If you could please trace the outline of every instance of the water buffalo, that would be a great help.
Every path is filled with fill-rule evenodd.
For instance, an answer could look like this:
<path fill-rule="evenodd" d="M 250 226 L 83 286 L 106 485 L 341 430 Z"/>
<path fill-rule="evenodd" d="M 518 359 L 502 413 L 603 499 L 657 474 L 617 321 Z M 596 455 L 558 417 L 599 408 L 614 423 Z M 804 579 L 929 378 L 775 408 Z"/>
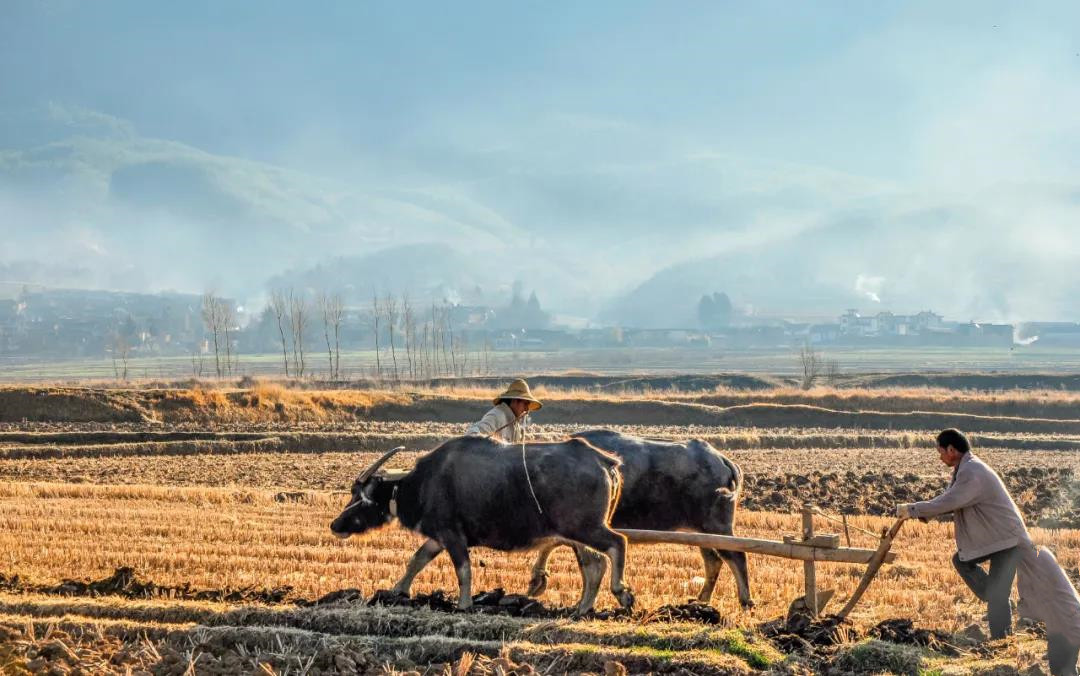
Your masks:
<path fill-rule="evenodd" d="M 623 481 L 621 497 L 611 522 L 614 528 L 661 530 L 687 530 L 731 536 L 743 476 L 737 466 L 704 440 L 677 442 L 646 439 L 607 430 L 590 430 L 572 435 L 620 458 Z M 711 599 L 723 560 L 727 563 L 735 577 L 741 607 L 752 607 L 745 553 L 701 548 L 705 569 L 705 582 L 698 598 L 706 604 Z M 536 597 L 544 592 L 547 582 L 547 560 L 557 543 L 550 543 L 542 548 L 534 565 L 528 594 Z M 582 552 L 577 552 L 579 562 L 583 557 Z"/>
<path fill-rule="evenodd" d="M 376 472 L 400 448 L 390 451 L 361 473 L 353 485 L 350 503 L 330 526 L 335 535 L 343 538 L 386 525 L 396 518 L 403 526 L 429 538 L 413 556 L 394 590 L 407 594 L 416 575 L 445 548 L 457 570 L 460 609 L 472 606 L 469 546 L 483 546 L 506 551 L 561 544 L 573 545 L 586 582 L 577 611 L 581 615 L 592 609 L 605 569 L 605 561 L 586 547 L 604 554 L 612 563 L 611 591 L 623 607 L 631 607 L 634 597 L 623 581 L 626 538 L 612 530 L 609 523 L 621 490 L 620 460 L 580 439 L 525 445 L 524 455 L 529 467 L 526 475 L 521 446 L 506 444 L 476 435 L 451 439 L 420 459 L 410 473 L 394 479 Z"/>

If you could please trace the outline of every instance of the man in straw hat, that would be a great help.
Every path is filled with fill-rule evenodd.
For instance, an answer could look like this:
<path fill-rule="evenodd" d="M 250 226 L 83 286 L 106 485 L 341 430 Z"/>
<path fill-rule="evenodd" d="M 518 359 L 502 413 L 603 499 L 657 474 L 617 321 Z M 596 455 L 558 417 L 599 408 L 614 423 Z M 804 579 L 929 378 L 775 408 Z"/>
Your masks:
<path fill-rule="evenodd" d="M 523 443 L 524 437 L 523 418 L 532 411 L 539 410 L 543 404 L 533 396 L 525 379 L 515 379 L 505 391 L 493 399 L 495 406 L 484 415 L 480 420 L 469 427 L 465 434 L 488 436 L 509 443 Z"/>

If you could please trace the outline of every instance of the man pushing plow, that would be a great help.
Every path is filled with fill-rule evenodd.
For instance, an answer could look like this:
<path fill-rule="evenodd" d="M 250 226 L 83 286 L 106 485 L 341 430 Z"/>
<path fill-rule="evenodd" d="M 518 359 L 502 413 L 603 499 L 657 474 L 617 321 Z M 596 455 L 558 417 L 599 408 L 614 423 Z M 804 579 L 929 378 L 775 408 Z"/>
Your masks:
<path fill-rule="evenodd" d="M 945 429 L 936 438 L 940 461 L 953 469 L 950 486 L 933 500 L 897 505 L 897 515 L 902 518 L 927 518 L 952 512 L 957 550 L 952 563 L 970 590 L 987 605 L 991 639 L 1000 639 L 1012 633 L 1012 610 L 1009 599 L 1015 578 L 1020 592 L 1019 610 L 1023 616 L 1044 622 L 1046 626 L 1050 668 L 1053 676 L 1077 676 L 1076 664 L 1080 645 L 1080 597 L 1051 552 L 1032 543 L 1022 516 L 997 473 L 971 452 L 971 446 L 966 436 L 956 429 Z"/>

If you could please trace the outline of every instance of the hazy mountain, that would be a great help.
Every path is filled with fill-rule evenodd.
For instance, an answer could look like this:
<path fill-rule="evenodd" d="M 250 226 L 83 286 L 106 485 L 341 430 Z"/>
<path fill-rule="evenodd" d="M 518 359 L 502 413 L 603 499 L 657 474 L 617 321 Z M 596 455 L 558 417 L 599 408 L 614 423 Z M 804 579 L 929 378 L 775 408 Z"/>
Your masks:
<path fill-rule="evenodd" d="M 1072 231 L 1080 210 L 1080 190 L 1065 182 L 1000 183 L 980 191 L 918 191 L 833 171 L 712 152 L 686 152 L 635 129 L 565 120 L 539 125 L 530 141 L 578 129 L 599 154 L 615 154 L 620 145 L 639 147 L 619 163 L 583 164 L 582 148 L 551 143 L 540 153 L 508 142 L 496 153 L 456 145 L 439 148 L 448 175 L 436 177 L 404 171 L 409 180 L 328 178 L 264 163 L 207 152 L 185 144 L 142 136 L 121 120 L 86 111 L 52 107 L 40 114 L 53 122 L 32 127 L 40 144 L 0 151 L 0 213 L 14 235 L 0 239 L 0 263 L 20 281 L 141 291 L 211 289 L 257 302 L 272 285 L 342 289 L 359 300 L 384 292 L 478 301 L 484 293 L 505 299 L 515 281 L 538 291 L 546 309 L 630 325 L 693 326 L 700 295 L 725 290 L 737 307 L 767 314 L 832 315 L 848 307 L 905 311 L 929 307 L 954 317 L 986 320 L 1076 317 L 1080 250 Z"/>
<path fill-rule="evenodd" d="M 1029 210 L 1038 187 L 1020 186 L 1015 191 L 983 196 L 982 209 L 946 204 L 904 209 L 895 206 L 905 200 L 892 200 L 872 210 L 855 211 L 836 221 L 789 236 L 737 246 L 719 255 L 692 259 L 664 268 L 640 285 L 613 300 L 601 315 L 610 321 L 645 326 L 697 326 L 696 308 L 702 294 L 725 291 L 738 308 L 759 313 L 801 316 L 836 316 L 849 307 L 869 313 L 885 310 L 901 313 L 932 309 L 959 320 L 1011 321 L 1031 316 L 1080 316 L 1080 294 L 1074 271 L 1080 266 L 1080 252 L 1072 243 L 1068 222 L 1046 218 L 1018 231 L 1011 217 Z M 1068 191 L 1040 195 L 1037 204 L 1052 200 L 1074 214 Z"/>
<path fill-rule="evenodd" d="M 78 124 L 38 125 L 33 136 L 44 137 L 83 132 L 24 149 L 0 150 L 0 210 L 16 235 L 0 240 L 0 261 L 48 261 L 95 271 L 93 285 L 141 290 L 132 287 L 200 289 L 217 285 L 232 293 L 249 293 L 262 288 L 266 278 L 280 270 L 338 255 L 412 242 L 484 239 L 492 226 L 475 217 L 459 220 L 452 202 L 435 203 L 427 196 L 366 192 L 329 180 L 257 162 L 211 154 L 183 144 L 138 136 L 121 122 L 81 111 Z M 81 273 L 79 281 L 86 285 L 89 276 Z"/>

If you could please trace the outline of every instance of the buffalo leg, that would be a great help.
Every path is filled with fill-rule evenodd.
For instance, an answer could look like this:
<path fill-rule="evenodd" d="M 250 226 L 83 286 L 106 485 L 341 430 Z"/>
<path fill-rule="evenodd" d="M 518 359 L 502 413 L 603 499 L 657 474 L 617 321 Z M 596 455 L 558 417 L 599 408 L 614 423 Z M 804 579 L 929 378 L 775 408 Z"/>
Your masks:
<path fill-rule="evenodd" d="M 633 607 L 634 597 L 630 589 L 625 583 L 624 578 L 626 543 L 626 537 L 605 526 L 601 527 L 581 537 L 574 537 L 576 541 L 605 554 L 612 563 L 610 584 L 611 591 L 623 608 Z"/>
<path fill-rule="evenodd" d="M 414 554 L 408 564 L 404 575 L 394 587 L 393 591 L 407 595 L 409 594 L 412 582 L 418 573 L 439 554 L 443 551 L 443 546 L 433 539 L 428 539 Z"/>
<path fill-rule="evenodd" d="M 744 609 L 754 607 L 750 589 L 746 553 L 723 550 L 709 550 L 713 557 L 718 557 L 726 563 L 735 578 L 740 604 Z M 720 496 L 714 504 L 704 524 L 704 532 L 722 535 L 733 535 L 733 525 L 735 514 L 735 503 L 726 496 Z M 710 557 L 703 547 L 702 554 L 705 563 L 706 581 L 698 600 L 706 603 L 710 600 L 715 587 L 720 567 L 718 563 L 711 564 Z"/>
<path fill-rule="evenodd" d="M 463 537 L 455 536 L 441 539 L 454 565 L 459 585 L 459 599 L 458 608 L 464 610 L 472 607 L 471 582 L 471 567 L 468 548 Z"/>
<path fill-rule="evenodd" d="M 583 585 L 582 590 L 582 595 L 578 604 L 577 615 L 581 616 L 592 610 L 606 569 L 606 565 L 604 556 L 589 548 L 576 543 L 573 548 L 581 573 Z"/>
<path fill-rule="evenodd" d="M 702 603 L 709 603 L 712 597 L 723 562 L 719 551 L 711 548 L 702 547 L 700 550 L 704 564 L 705 572 L 703 586 L 698 596 L 698 601 Z"/>
<path fill-rule="evenodd" d="M 728 566 L 735 578 L 737 586 L 739 599 L 741 607 L 745 609 L 754 607 L 754 602 L 750 593 L 747 559 L 745 552 L 719 551 L 720 556 Z"/>
<path fill-rule="evenodd" d="M 546 590 L 548 579 L 547 565 L 551 554 L 560 544 L 556 542 L 551 542 L 541 546 L 538 552 L 537 557 L 532 569 L 532 576 L 528 588 L 527 595 L 531 597 L 540 597 Z"/>

